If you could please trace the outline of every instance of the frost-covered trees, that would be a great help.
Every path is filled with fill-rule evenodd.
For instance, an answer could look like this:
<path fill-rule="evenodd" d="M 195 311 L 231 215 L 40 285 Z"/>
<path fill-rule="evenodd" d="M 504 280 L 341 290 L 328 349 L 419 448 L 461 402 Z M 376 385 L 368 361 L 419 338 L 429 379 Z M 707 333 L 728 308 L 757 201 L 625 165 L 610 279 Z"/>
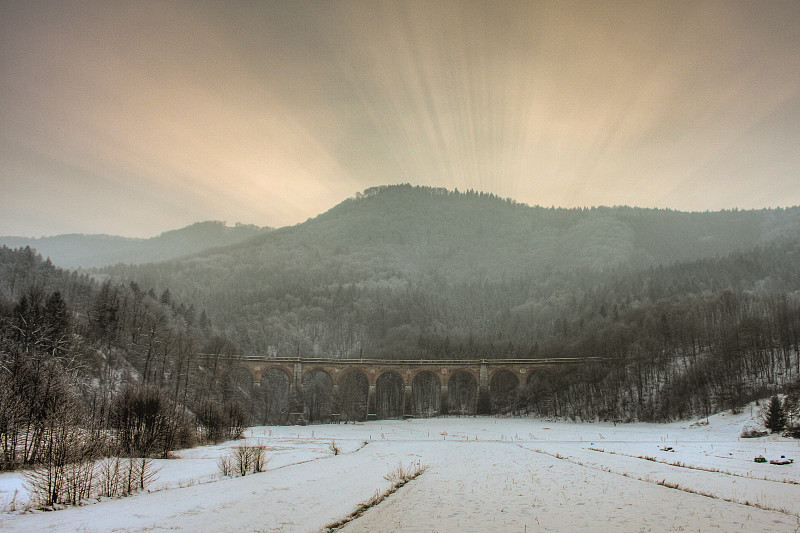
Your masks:
<path fill-rule="evenodd" d="M 195 311 L 178 312 L 183 305 L 165 306 L 134 283 L 117 284 L 108 280 L 98 285 L 84 276 L 62 271 L 29 250 L 12 250 L 0 246 L 0 470 L 30 467 L 40 461 L 44 453 L 58 457 L 60 442 L 47 440 L 54 434 L 52 420 L 67 420 L 59 409 L 69 404 L 69 414 L 78 416 L 60 431 L 74 441 L 78 435 L 119 435 L 123 456 L 162 456 L 171 449 L 191 443 L 197 430 L 194 415 L 205 402 L 215 402 L 227 414 L 237 436 L 249 419 L 248 400 L 238 393 L 225 399 L 224 380 L 234 363 L 228 358 L 199 359 L 200 345 L 210 354 L 236 353 L 237 349 L 221 336 L 214 336 L 217 345 L 226 347 L 215 352 L 210 333 L 191 326 L 188 316 Z M 239 402 L 233 412 L 229 405 Z"/>

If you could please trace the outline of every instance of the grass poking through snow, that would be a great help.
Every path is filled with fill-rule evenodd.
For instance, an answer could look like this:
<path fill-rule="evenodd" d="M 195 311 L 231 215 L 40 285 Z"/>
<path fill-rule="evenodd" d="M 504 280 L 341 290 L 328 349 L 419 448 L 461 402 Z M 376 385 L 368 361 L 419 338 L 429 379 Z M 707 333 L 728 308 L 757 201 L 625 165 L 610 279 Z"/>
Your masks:
<path fill-rule="evenodd" d="M 371 498 L 364 502 L 360 503 L 352 513 L 346 517 L 325 526 L 323 532 L 330 533 L 339 530 L 347 524 L 363 515 L 368 509 L 377 505 L 386 499 L 406 484 L 420 475 L 425 471 L 426 467 L 418 461 L 406 467 L 401 464 L 394 470 L 386 474 L 384 478 L 392 483 L 391 487 L 382 493 L 376 490 L 375 494 Z"/>

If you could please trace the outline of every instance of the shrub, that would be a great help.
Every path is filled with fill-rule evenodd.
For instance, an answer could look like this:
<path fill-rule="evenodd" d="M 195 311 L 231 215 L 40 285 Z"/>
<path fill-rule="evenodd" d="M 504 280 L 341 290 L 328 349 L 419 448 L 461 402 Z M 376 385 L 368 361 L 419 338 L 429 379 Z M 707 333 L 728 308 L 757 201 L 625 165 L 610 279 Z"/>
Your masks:
<path fill-rule="evenodd" d="M 242 404 L 238 401 L 234 401 L 227 405 L 226 413 L 227 417 L 228 438 L 233 440 L 242 438 L 244 429 L 247 425 L 249 416 Z"/>
<path fill-rule="evenodd" d="M 223 476 L 227 476 L 229 477 L 233 475 L 234 470 L 233 466 L 232 459 L 229 455 L 222 455 L 218 460 L 217 464 L 219 469 Z"/>
<path fill-rule="evenodd" d="M 415 478 L 425 471 L 426 467 L 422 465 L 419 461 L 411 463 L 408 467 L 404 467 L 401 462 L 395 470 L 394 470 L 386 474 L 383 478 L 397 486 L 401 486 L 411 480 Z"/>
<path fill-rule="evenodd" d="M 249 473 L 256 473 L 263 472 L 266 468 L 268 461 L 266 457 L 266 446 L 260 444 L 252 446 L 241 445 L 236 447 L 227 454 L 220 457 L 217 463 L 219 469 L 223 476 L 233 476 L 235 473 L 243 477 Z"/>
<path fill-rule="evenodd" d="M 201 427 L 200 441 L 203 443 L 218 443 L 228 438 L 228 429 L 225 415 L 217 402 L 206 400 L 199 407 L 196 412 L 197 420 Z"/>
<path fill-rule="evenodd" d="M 126 386 L 114 400 L 111 409 L 110 423 L 113 428 L 117 430 L 117 439 L 120 451 L 130 457 L 142 457 L 164 449 L 166 437 L 169 428 L 168 401 L 163 391 L 155 387 L 143 386 Z"/>
<path fill-rule="evenodd" d="M 330 452 L 334 454 L 332 455 L 337 455 L 341 454 L 341 447 L 337 444 L 335 440 L 332 440 L 330 444 L 329 445 Z"/>
<path fill-rule="evenodd" d="M 251 460 L 253 471 L 254 473 L 263 472 L 266 468 L 268 461 L 266 457 L 266 446 L 259 444 L 251 447 L 252 460 Z"/>
<path fill-rule="evenodd" d="M 741 438 L 759 438 L 767 435 L 767 431 L 763 431 L 753 428 L 745 428 L 740 435 Z"/>
<path fill-rule="evenodd" d="M 236 448 L 233 453 L 233 460 L 235 469 L 241 476 L 245 476 L 252 469 L 252 456 L 249 447 L 241 445 Z"/>

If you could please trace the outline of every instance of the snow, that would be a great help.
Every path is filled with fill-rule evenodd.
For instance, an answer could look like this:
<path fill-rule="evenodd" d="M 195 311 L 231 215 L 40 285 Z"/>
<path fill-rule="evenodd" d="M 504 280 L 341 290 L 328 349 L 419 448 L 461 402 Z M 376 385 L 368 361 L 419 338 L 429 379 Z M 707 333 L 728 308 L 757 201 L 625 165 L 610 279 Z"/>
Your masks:
<path fill-rule="evenodd" d="M 0 531 L 316 531 L 351 514 L 360 503 L 391 488 L 385 474 L 418 461 L 428 467 L 423 474 L 345 526 L 341 531 L 681 531 L 796 531 L 800 525 L 800 442 L 776 436 L 740 440 L 741 428 L 754 424 L 749 411 L 735 415 L 724 413 L 695 424 L 585 424 L 522 418 L 445 418 L 353 424 L 250 428 L 244 444 L 266 444 L 270 460 L 266 473 L 223 479 L 216 464 L 219 457 L 244 442 L 238 441 L 180 451 L 177 459 L 158 461 L 159 475 L 148 493 L 53 512 L 19 511 L 0 513 Z M 0 507 L 8 510 L 16 489 L 16 507 L 21 510 L 27 498 L 21 473 L 0 474 Z M 758 454 L 773 460 L 783 455 L 797 461 L 791 465 L 774 465 L 752 461 Z M 334 456 L 330 445 L 335 440 L 342 452 Z"/>

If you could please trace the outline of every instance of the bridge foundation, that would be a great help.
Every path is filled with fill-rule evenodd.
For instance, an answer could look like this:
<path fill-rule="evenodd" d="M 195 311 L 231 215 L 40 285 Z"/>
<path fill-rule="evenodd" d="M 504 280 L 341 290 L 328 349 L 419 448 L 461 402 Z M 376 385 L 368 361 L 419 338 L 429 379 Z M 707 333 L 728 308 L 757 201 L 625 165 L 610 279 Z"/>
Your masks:
<path fill-rule="evenodd" d="M 377 419 L 376 398 L 376 384 L 370 384 L 368 388 L 367 411 L 366 416 L 368 420 Z"/>

